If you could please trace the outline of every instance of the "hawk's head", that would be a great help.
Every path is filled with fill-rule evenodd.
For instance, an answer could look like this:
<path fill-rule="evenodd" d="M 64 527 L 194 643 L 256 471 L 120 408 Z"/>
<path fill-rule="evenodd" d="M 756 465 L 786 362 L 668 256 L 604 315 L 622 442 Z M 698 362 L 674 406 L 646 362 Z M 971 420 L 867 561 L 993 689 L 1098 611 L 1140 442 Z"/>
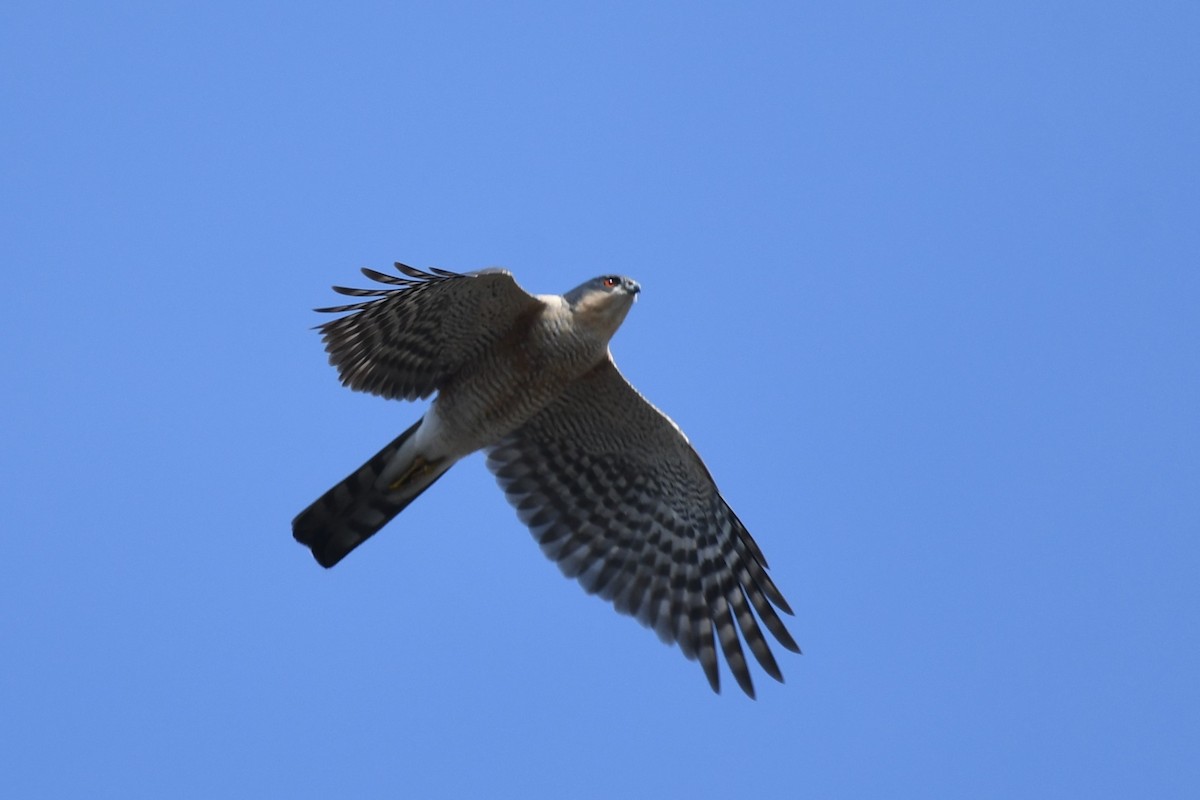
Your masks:
<path fill-rule="evenodd" d="M 562 296 L 578 319 L 587 324 L 603 329 L 610 337 L 621 324 L 640 291 L 640 285 L 631 278 L 614 275 L 608 275 L 595 278 L 584 283 Z"/>

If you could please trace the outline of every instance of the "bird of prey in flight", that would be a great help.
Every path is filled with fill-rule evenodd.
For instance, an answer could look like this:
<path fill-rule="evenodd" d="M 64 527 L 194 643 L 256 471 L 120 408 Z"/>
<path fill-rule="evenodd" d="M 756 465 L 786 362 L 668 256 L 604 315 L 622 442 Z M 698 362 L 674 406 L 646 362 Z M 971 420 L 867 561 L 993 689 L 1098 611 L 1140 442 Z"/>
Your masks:
<path fill-rule="evenodd" d="M 638 282 L 616 274 L 593 278 L 563 295 L 532 295 L 520 288 L 508 270 L 492 269 L 463 274 L 396 265 L 399 276 L 363 269 L 364 275 L 383 285 L 372 289 L 333 288 L 339 293 L 364 300 L 317 311 L 343 314 L 319 326 L 331 363 L 347 387 L 393 399 L 414 400 L 438 394 L 422 418 L 294 518 L 293 533 L 323 567 L 332 567 L 391 520 L 464 456 L 481 449 L 505 494 L 546 555 L 588 592 L 599 595 L 699 662 L 713 690 L 719 692 L 718 647 L 740 687 L 752 698 L 755 693 L 738 633 L 767 675 L 784 680 L 756 617 L 785 649 L 800 652 L 775 610 L 793 613 L 767 572 L 762 551 L 719 492 L 708 470 L 679 427 L 629 385 L 612 360 L 608 344 L 641 291 Z"/>

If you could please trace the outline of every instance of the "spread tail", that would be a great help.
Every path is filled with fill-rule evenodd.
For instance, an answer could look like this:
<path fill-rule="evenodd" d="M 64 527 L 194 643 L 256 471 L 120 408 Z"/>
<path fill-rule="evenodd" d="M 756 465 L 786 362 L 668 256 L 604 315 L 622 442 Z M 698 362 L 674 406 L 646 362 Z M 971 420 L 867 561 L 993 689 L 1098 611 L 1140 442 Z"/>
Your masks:
<path fill-rule="evenodd" d="M 445 473 L 454 462 L 432 465 L 419 471 L 400 488 L 392 490 L 379 479 L 401 448 L 421 424 L 419 420 L 350 475 L 325 493 L 297 516 L 292 523 L 294 539 L 310 548 L 316 561 L 326 568 L 332 567 L 359 545 L 383 527 Z M 403 475 L 409 471 L 408 466 L 396 473 Z"/>

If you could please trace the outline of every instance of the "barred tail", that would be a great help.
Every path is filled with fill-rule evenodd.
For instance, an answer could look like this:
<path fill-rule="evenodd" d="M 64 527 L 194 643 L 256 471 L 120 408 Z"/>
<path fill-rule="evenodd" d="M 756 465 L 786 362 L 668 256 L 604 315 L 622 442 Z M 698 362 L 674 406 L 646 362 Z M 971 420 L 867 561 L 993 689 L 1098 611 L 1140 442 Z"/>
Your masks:
<path fill-rule="evenodd" d="M 397 491 L 391 491 L 379 484 L 379 478 L 405 442 L 410 438 L 420 425 L 418 421 L 346 478 L 329 490 L 294 519 L 292 525 L 294 539 L 310 548 L 316 561 L 324 567 L 332 567 L 359 545 L 378 531 L 437 480 L 454 462 L 444 464 Z"/>

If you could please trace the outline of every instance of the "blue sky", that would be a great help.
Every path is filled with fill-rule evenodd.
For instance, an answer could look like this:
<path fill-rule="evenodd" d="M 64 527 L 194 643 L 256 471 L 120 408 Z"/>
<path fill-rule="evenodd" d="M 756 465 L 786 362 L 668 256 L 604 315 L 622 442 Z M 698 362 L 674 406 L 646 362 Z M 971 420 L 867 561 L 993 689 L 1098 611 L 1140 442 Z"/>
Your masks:
<path fill-rule="evenodd" d="M 614 4 L 60 4 L 9 2 L 0 10 L 2 241 L 7 264 L 0 497 L 8 546 L 0 578 L 0 774 L 11 797 L 730 797 L 1194 797 L 1200 788 L 1200 422 L 1200 13 L 1194 3 Z M 755 672 L 760 699 L 711 694 L 698 667 L 558 574 L 516 519 L 478 456 L 466 459 L 373 541 L 327 573 L 289 535 L 292 516 L 414 420 L 423 409 L 341 389 L 310 326 L 359 268 L 397 261 L 460 270 L 506 265 L 531 292 L 562 292 L 599 273 L 628 273 L 645 291 L 612 346 L 626 376 L 685 429 L 769 559 L 804 656 L 779 651 L 785 686 Z"/>

